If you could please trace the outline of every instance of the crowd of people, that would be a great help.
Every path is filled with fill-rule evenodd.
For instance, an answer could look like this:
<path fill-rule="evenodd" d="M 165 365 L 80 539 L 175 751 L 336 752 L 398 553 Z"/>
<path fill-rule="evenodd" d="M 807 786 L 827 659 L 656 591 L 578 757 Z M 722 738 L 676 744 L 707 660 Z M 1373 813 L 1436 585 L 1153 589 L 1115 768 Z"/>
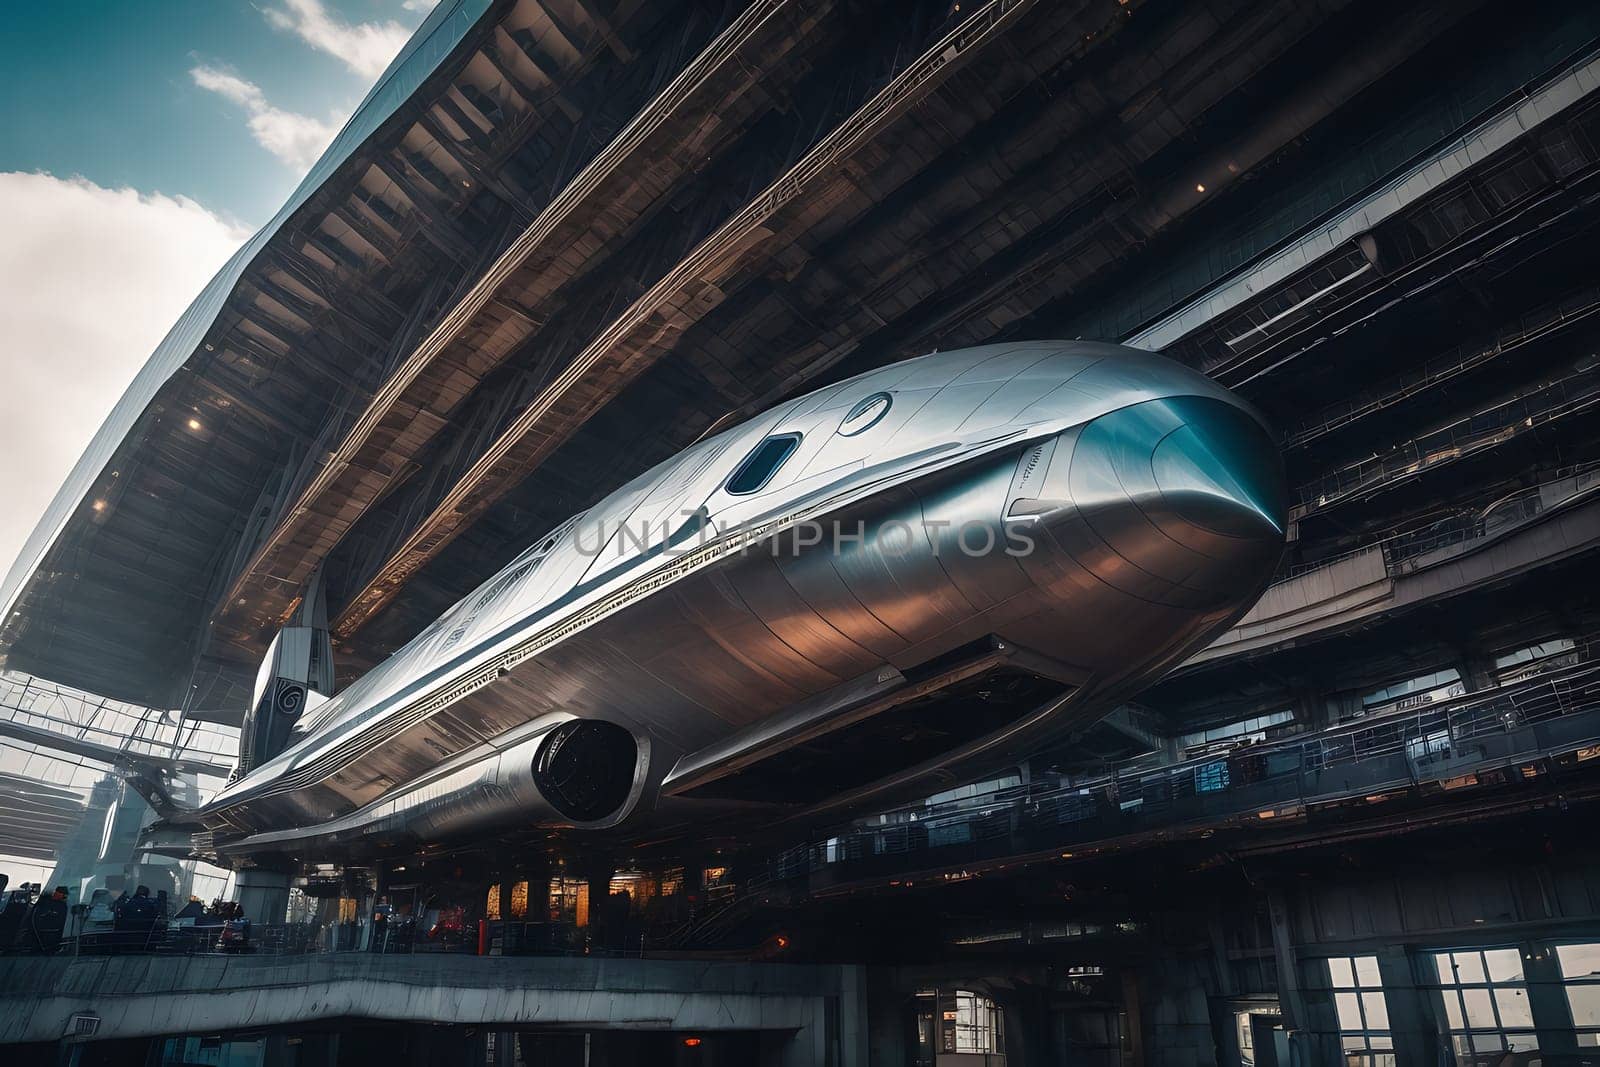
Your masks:
<path fill-rule="evenodd" d="M 275 953 L 366 951 L 374 953 L 483 952 L 491 942 L 504 952 L 557 952 L 620 949 L 628 921 L 630 896 L 616 893 L 599 909 L 587 931 L 579 929 L 570 921 L 469 922 L 465 907 L 432 897 L 396 904 L 386 895 L 377 895 L 366 916 L 330 920 L 314 917 L 263 928 L 253 940 L 252 924 L 240 902 L 217 899 L 207 905 L 193 895 L 174 912 L 167 892 L 140 885 L 114 896 L 110 889 L 95 889 L 79 902 L 66 885 L 44 893 L 41 883 L 26 883 L 7 893 L 7 877 L 0 873 L 0 954 L 113 954 L 265 951 Z"/>
<path fill-rule="evenodd" d="M 23 884 L 19 889 L 6 893 L 5 888 L 9 883 L 6 875 L 0 873 L 0 891 L 5 902 L 0 909 L 0 951 L 19 950 L 36 954 L 53 954 L 60 946 L 69 915 L 67 888 L 59 885 L 48 895 L 42 894 L 37 884 Z"/>
<path fill-rule="evenodd" d="M 47 894 L 38 883 L 25 883 L 7 893 L 8 877 L 0 873 L 0 953 L 55 955 L 70 938 L 78 951 L 109 953 L 159 950 L 242 951 L 249 949 L 250 924 L 238 902 L 215 900 L 207 907 L 195 896 L 173 914 L 165 889 L 153 895 L 147 886 L 141 885 L 112 899 L 107 890 L 97 891 L 94 901 L 71 903 L 68 886 L 57 886 Z"/>

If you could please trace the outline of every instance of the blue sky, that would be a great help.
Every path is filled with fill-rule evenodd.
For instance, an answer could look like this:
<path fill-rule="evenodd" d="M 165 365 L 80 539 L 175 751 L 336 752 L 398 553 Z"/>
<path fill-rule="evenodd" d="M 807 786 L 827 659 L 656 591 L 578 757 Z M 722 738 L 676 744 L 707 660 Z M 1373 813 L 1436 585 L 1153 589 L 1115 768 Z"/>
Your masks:
<path fill-rule="evenodd" d="M 61 177 L 80 175 L 100 185 L 187 196 L 252 228 L 265 222 L 294 186 L 306 159 L 264 148 L 250 127 L 251 113 L 238 99 L 197 83 L 195 70 L 229 75 L 258 88 L 265 107 L 335 129 L 372 83 L 387 41 L 399 41 L 425 17 L 424 3 L 399 0 L 259 0 L 52 0 L 48 3 L 13 5 L 0 25 L 0 171 L 47 171 Z"/>
<path fill-rule="evenodd" d="M 40 0 L 6 5 L 0 24 L 0 501 L 0 574 L 5 571 L 98 426 L 172 323 L 239 244 L 272 216 L 387 63 L 433 6 L 433 0 Z M 0 868 L 17 880 L 43 878 L 49 867 L 0 855 Z"/>
<path fill-rule="evenodd" d="M 45 0 L 8 5 L 0 25 L 0 500 L 0 574 L 6 569 L 94 432 L 171 324 L 243 239 L 269 220 L 434 3 L 429 0 Z"/>

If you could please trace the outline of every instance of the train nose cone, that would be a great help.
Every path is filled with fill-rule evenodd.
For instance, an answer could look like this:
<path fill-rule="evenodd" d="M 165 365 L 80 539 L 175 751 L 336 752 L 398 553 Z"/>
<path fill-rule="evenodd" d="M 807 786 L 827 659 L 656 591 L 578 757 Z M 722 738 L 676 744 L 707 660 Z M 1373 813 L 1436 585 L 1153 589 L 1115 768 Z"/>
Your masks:
<path fill-rule="evenodd" d="M 1254 597 L 1275 567 L 1284 546 L 1285 487 L 1280 454 L 1267 432 L 1247 412 L 1217 399 L 1179 397 L 1147 401 L 1095 419 L 1083 427 L 1072 447 L 1068 480 L 1073 507 L 1065 534 L 1074 556 L 1102 582 L 1142 599 L 1195 610 L 1213 611 Z"/>
<path fill-rule="evenodd" d="M 1228 537 L 1247 540 L 1280 540 L 1283 533 L 1284 494 L 1281 464 L 1276 448 L 1253 418 L 1223 404 L 1177 405 L 1185 422 L 1161 439 L 1152 451 L 1151 464 L 1162 507 L 1190 525 Z"/>

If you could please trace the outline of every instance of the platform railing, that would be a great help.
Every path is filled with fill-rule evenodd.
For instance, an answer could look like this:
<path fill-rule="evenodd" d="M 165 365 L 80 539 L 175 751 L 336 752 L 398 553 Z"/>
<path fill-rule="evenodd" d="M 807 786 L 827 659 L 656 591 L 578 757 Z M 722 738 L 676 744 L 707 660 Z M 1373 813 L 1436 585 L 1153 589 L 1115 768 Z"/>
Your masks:
<path fill-rule="evenodd" d="M 43 941 L 25 936 L 0 951 L 2 955 L 103 956 L 132 955 L 203 956 L 215 955 L 294 956 L 345 954 L 405 955 L 422 954 L 575 956 L 638 958 L 644 954 L 645 932 L 631 928 L 619 934 L 614 943 L 597 943 L 585 929 L 566 923 L 492 919 L 460 929 L 433 932 L 402 918 L 376 924 L 369 921 L 335 923 L 307 922 L 268 924 L 230 922 L 226 935 L 221 924 L 188 926 L 167 919 L 139 928 L 80 930 L 71 925 L 61 939 Z"/>
<path fill-rule="evenodd" d="M 1329 508 L 1343 500 L 1498 445 L 1536 427 L 1591 408 L 1600 402 L 1600 362 L 1446 426 L 1395 446 L 1389 452 L 1351 463 L 1296 489 L 1294 512 L 1303 516 Z"/>
<path fill-rule="evenodd" d="M 1600 709 L 1600 659 L 1587 643 L 1560 657 L 1562 665 L 1512 684 L 1340 725 L 1325 731 L 1262 744 L 1244 744 L 1233 749 L 1156 768 L 1125 766 L 1083 780 L 1036 782 L 933 808 L 918 804 L 885 812 L 779 854 L 771 863 L 775 877 L 792 879 L 871 857 L 922 854 L 934 865 L 942 848 L 1001 840 L 1046 839 L 1053 830 L 1061 843 L 1098 839 L 1098 832 L 1135 832 L 1242 814 L 1276 813 L 1281 807 L 1332 802 L 1354 795 L 1457 777 L 1495 764 L 1540 757 L 1523 732 L 1564 719 L 1572 721 L 1579 731 L 1564 742 L 1566 750 L 1600 741 Z M 1524 746 L 1491 750 L 1483 743 L 1497 736 Z M 1066 829 L 1080 823 L 1088 836 Z"/>
<path fill-rule="evenodd" d="M 695 914 L 691 922 L 671 931 L 640 922 L 602 936 L 569 923 L 495 919 L 448 928 L 397 917 L 385 923 L 298 923 L 233 927 L 228 937 L 218 922 L 189 926 L 166 920 L 138 930 L 69 930 L 49 951 L 65 955 L 230 954 L 297 956 L 332 953 L 644 956 L 648 947 L 703 943 L 740 919 L 757 899 L 818 874 L 839 879 L 857 862 L 881 857 L 888 869 L 936 870 L 976 849 L 1002 856 L 1234 819 L 1457 779 L 1491 767 L 1511 767 L 1600 745 L 1600 645 L 1583 641 L 1510 684 L 1358 719 L 1314 734 L 1302 734 L 1154 767 L 1133 760 L 1082 779 L 1037 781 L 931 805 L 926 802 L 886 811 L 776 853 L 728 901 Z M 25 954 L 39 950 L 24 942 L 6 951 Z M 939 876 L 961 878 L 960 869 Z"/>
<path fill-rule="evenodd" d="M 237 748 L 237 730 L 212 724 L 189 721 L 181 724 L 175 712 L 111 700 L 21 673 L 0 672 L 0 720 L 97 745 L 137 758 L 170 759 L 202 764 L 214 764 Z"/>
<path fill-rule="evenodd" d="M 1378 387 L 1320 409 L 1285 435 L 1284 447 L 1297 447 L 1353 423 L 1370 414 L 1392 406 L 1549 335 L 1594 317 L 1600 310 L 1600 286 L 1589 286 L 1529 311 L 1499 331 L 1491 342 L 1469 342 L 1428 360 L 1408 372 L 1381 382 Z"/>
<path fill-rule="evenodd" d="M 1285 567 L 1274 581 L 1274 585 L 1321 570 L 1381 549 L 1386 571 L 1393 576 L 1415 567 L 1420 558 L 1443 548 L 1506 533 L 1540 515 L 1565 504 L 1600 487 L 1600 460 L 1560 468 L 1539 484 L 1517 490 L 1482 507 L 1411 530 L 1399 531 L 1338 554 Z"/>

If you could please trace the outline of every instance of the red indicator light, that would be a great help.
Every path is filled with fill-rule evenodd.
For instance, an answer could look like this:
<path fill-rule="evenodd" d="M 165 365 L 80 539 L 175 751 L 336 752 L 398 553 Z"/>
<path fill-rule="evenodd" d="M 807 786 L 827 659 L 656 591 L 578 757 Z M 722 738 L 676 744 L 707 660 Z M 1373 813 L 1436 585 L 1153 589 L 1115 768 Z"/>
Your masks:
<path fill-rule="evenodd" d="M 683 1038 L 683 1044 L 687 1047 L 693 1048 L 701 1045 L 703 1040 L 699 1037 L 692 1036 Z"/>

